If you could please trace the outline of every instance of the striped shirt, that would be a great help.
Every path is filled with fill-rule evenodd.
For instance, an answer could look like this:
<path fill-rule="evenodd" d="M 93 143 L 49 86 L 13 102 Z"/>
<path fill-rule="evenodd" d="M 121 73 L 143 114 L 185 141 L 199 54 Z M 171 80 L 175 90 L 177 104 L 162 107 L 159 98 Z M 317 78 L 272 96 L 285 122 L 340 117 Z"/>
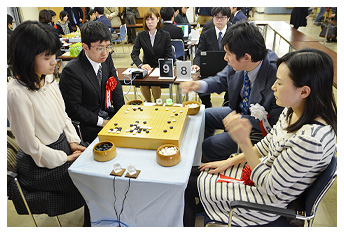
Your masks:
<path fill-rule="evenodd" d="M 209 217 L 214 220 L 227 223 L 229 214 L 229 206 L 231 201 L 239 200 L 271 205 L 284 208 L 310 186 L 330 162 L 335 151 L 336 137 L 335 133 L 330 125 L 306 124 L 296 132 L 288 133 L 285 129 L 288 125 L 288 120 L 286 116 L 288 108 L 285 108 L 276 124 L 268 135 L 260 142 L 255 145 L 259 153 L 263 156 L 261 163 L 252 171 L 251 180 L 255 183 L 255 187 L 237 183 L 215 183 L 219 177 L 219 174 L 212 175 L 203 170 L 198 179 L 198 188 L 201 201 Z M 263 225 L 278 219 L 279 216 L 262 212 L 242 209 L 236 209 L 233 213 L 232 224 L 235 226 L 246 226 Z M 239 164 L 226 170 L 223 174 L 232 177 L 240 179 L 244 164 Z"/>

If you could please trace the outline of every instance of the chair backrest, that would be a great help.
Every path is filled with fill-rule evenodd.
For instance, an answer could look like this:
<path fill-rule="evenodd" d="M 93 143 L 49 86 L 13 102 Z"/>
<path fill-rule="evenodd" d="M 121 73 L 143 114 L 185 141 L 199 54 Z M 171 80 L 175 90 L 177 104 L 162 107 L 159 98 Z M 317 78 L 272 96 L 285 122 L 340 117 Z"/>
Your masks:
<path fill-rule="evenodd" d="M 180 39 L 172 39 L 171 42 L 172 44 L 175 48 L 176 54 L 176 58 L 183 57 L 183 59 L 185 54 L 184 47 L 184 41 Z"/>
<path fill-rule="evenodd" d="M 125 38 L 127 34 L 127 31 L 126 24 L 124 24 L 120 26 L 120 37 Z"/>
<path fill-rule="evenodd" d="M 175 65 L 176 55 L 176 51 L 174 46 L 172 44 L 171 48 L 172 46 L 172 54 L 173 62 Z"/>
<path fill-rule="evenodd" d="M 337 175 L 336 170 L 337 172 L 337 158 L 334 152 L 334 155 L 330 163 L 327 167 L 319 176 L 314 182 L 305 192 L 305 207 L 306 215 L 309 216 L 315 214 L 317 208 L 321 200 L 326 193 L 332 185 L 335 180 Z"/>

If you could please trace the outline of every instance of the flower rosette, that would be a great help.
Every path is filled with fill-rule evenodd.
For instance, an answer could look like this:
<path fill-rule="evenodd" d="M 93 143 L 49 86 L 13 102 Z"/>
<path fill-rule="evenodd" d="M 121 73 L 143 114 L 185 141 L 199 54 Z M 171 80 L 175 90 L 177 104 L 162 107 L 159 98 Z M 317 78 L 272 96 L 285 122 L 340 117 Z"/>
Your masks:
<path fill-rule="evenodd" d="M 117 85 L 117 81 L 114 76 L 113 76 L 109 78 L 106 83 L 106 92 L 105 96 L 106 94 L 105 100 L 106 98 L 105 106 L 105 110 L 112 105 L 112 99 L 111 92 L 115 89 Z"/>
<path fill-rule="evenodd" d="M 252 116 L 260 121 L 260 125 L 263 136 L 266 136 L 269 131 L 270 133 L 271 127 L 269 121 L 268 123 L 268 118 L 270 117 L 267 111 L 265 111 L 265 108 L 258 103 L 254 104 L 251 104 L 250 107 L 251 116 Z"/>

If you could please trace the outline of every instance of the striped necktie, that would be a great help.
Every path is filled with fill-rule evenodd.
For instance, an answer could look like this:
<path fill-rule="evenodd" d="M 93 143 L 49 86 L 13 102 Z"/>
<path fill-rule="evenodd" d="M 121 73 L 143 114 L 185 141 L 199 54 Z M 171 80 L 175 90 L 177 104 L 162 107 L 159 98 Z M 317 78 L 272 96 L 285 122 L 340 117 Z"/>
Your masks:
<path fill-rule="evenodd" d="M 249 111 L 249 105 L 250 87 L 250 82 L 247 71 L 246 73 L 245 71 L 244 78 L 244 85 L 243 94 L 243 98 L 239 106 L 241 109 L 241 114 L 246 115 L 248 115 Z"/>
<path fill-rule="evenodd" d="M 218 45 L 219 51 L 222 51 L 221 41 L 222 39 L 222 33 L 220 30 L 218 38 Z"/>
<path fill-rule="evenodd" d="M 97 78 L 99 83 L 99 86 L 101 86 L 102 76 L 102 67 L 100 64 L 99 67 L 97 74 Z"/>

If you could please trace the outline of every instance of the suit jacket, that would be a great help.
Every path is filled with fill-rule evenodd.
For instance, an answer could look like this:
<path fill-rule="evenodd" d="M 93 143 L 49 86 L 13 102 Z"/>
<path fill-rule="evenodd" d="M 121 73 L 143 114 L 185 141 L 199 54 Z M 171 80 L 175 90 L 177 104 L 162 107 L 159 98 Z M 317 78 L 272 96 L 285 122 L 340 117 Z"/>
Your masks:
<path fill-rule="evenodd" d="M 194 60 L 193 59 L 193 64 L 196 65 L 200 66 L 200 55 L 201 51 L 219 51 L 218 43 L 217 38 L 215 27 L 213 27 L 202 33 L 201 33 L 200 37 L 199 42 Z"/>
<path fill-rule="evenodd" d="M 258 103 L 263 106 L 270 116 L 268 120 L 271 126 L 272 126 L 276 123 L 283 108 L 276 105 L 276 101 L 271 88 L 276 79 L 276 62 L 278 58 L 274 51 L 268 50 L 268 55 L 264 58 L 256 79 L 252 87 L 249 100 L 249 104 L 253 104 Z M 236 110 L 239 114 L 241 111 L 239 105 L 242 100 L 240 93 L 243 86 L 244 78 L 244 71 L 235 71 L 231 66 L 227 65 L 225 68 L 214 76 L 202 80 L 208 83 L 207 93 L 215 92 L 219 94 L 224 91 L 227 91 L 229 100 L 229 106 L 232 110 Z M 261 131 L 259 120 L 249 115 L 244 115 L 244 117 L 249 119 L 253 127 L 257 130 Z"/>
<path fill-rule="evenodd" d="M 122 87 L 118 79 L 114 65 L 110 53 L 107 59 L 102 65 L 102 77 L 101 88 L 99 85 L 95 72 L 83 49 L 78 56 L 66 65 L 62 72 L 59 84 L 63 98 L 65 102 L 67 115 L 73 120 L 76 120 L 80 122 L 82 137 L 85 142 L 92 142 L 96 137 L 101 128 L 97 126 L 98 117 L 99 111 L 105 109 L 106 82 L 110 77 L 114 76 L 117 81 L 117 86 L 112 92 L 112 98 L 114 110 L 108 115 L 111 117 L 121 108 L 124 103 Z"/>
<path fill-rule="evenodd" d="M 153 48 L 150 40 L 149 32 L 145 30 L 140 32 L 137 37 L 135 41 L 131 55 L 131 57 L 136 66 L 138 66 L 141 64 L 149 64 L 153 68 L 158 67 L 158 58 L 172 58 L 172 50 L 170 34 L 168 32 L 161 30 L 157 30 Z M 143 50 L 144 56 L 143 63 L 139 57 L 141 47 Z"/>
<path fill-rule="evenodd" d="M 112 28 L 111 23 L 109 19 L 103 15 L 102 15 L 95 21 L 100 21 L 104 23 L 110 30 L 111 34 L 112 33 L 114 32 L 114 28 Z"/>
<path fill-rule="evenodd" d="M 169 32 L 171 39 L 179 39 L 183 40 L 183 30 L 179 27 L 171 23 L 164 23 L 162 29 L 163 30 Z"/>
<path fill-rule="evenodd" d="M 238 12 L 232 20 L 232 24 L 234 24 L 239 21 L 243 20 L 247 20 L 247 18 L 244 13 L 240 10 Z"/>
<path fill-rule="evenodd" d="M 202 33 L 206 31 L 211 28 L 215 27 L 214 22 L 213 24 L 213 20 L 211 20 L 207 22 L 203 25 L 202 32 Z M 231 20 L 230 22 L 229 20 L 227 23 L 227 28 L 229 28 L 232 24 Z"/>
<path fill-rule="evenodd" d="M 82 7 L 72 7 L 74 8 L 68 7 L 64 7 L 64 10 L 68 12 L 68 17 L 70 22 L 72 26 L 72 27 L 76 27 L 76 25 L 73 18 L 73 13 L 74 15 L 74 16 L 77 22 L 79 23 L 79 19 L 81 18 L 82 20 L 84 16 L 83 17 L 83 12 L 81 8 Z"/>

